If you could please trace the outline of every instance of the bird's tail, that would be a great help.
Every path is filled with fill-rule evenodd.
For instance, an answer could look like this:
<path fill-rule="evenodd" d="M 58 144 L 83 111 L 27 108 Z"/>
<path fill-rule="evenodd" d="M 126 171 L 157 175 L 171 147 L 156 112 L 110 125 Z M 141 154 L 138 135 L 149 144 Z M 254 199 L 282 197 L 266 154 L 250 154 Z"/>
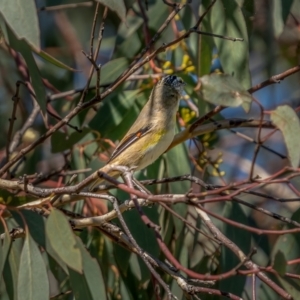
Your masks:
<path fill-rule="evenodd" d="M 97 171 L 93 173 L 94 180 L 90 185 L 88 190 L 92 192 L 95 188 L 101 184 L 107 183 L 107 181 L 103 178 L 101 178 L 99 172 L 104 173 L 105 173 L 111 177 L 116 178 L 120 176 L 120 172 L 118 171 L 112 171 L 110 166 L 108 165 L 105 166 Z"/>

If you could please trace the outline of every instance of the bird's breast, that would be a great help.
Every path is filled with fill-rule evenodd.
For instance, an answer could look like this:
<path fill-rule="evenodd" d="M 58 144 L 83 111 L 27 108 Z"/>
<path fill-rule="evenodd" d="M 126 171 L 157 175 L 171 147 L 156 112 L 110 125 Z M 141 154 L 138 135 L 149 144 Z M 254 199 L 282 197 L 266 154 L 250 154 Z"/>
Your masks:
<path fill-rule="evenodd" d="M 174 132 L 172 130 L 168 130 L 168 131 L 164 129 L 165 132 L 158 133 L 156 137 L 153 137 L 152 144 L 153 145 L 144 145 L 145 149 L 145 154 L 141 160 L 137 169 L 138 170 L 140 170 L 146 167 L 151 164 L 161 155 L 167 150 L 170 145 L 172 141 L 174 136 Z"/>

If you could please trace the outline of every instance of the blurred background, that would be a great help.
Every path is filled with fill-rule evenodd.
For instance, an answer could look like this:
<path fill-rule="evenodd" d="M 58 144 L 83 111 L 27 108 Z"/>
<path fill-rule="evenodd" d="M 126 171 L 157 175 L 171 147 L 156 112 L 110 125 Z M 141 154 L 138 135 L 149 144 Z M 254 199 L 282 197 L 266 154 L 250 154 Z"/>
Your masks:
<path fill-rule="evenodd" d="M 114 148 L 132 124 L 147 100 L 153 86 L 163 74 L 175 74 L 182 77 L 187 84 L 179 109 L 177 133 L 213 109 L 214 105 L 204 101 L 199 90 L 199 77 L 213 73 L 225 73 L 233 76 L 245 90 L 300 64 L 300 0 L 218 0 L 199 26 L 201 31 L 245 40 L 234 41 L 195 33 L 168 48 L 138 70 L 98 104 L 76 115 L 70 122 L 71 126 L 64 126 L 14 165 L 6 175 L 10 178 L 17 178 L 25 174 L 34 175 L 31 183 L 45 187 L 64 186 L 70 178 L 70 171 L 82 170 L 75 180 L 80 181 L 105 164 Z M 83 53 L 90 54 L 91 36 L 96 5 L 94 1 L 37 1 L 36 5 L 38 44 L 34 46 L 50 54 L 47 58 L 36 51 L 32 51 L 36 66 L 15 45 L 12 37 L 7 44 L 4 22 L 9 23 L 2 10 L 0 28 L 4 31 L 0 48 L 0 125 L 3 131 L 0 137 L 0 158 L 1 168 L 6 164 L 8 143 L 19 131 L 21 139 L 9 153 L 10 159 L 35 141 L 75 107 L 80 98 L 89 78 L 91 63 Z M 253 177 L 268 178 L 290 164 L 282 133 L 278 130 L 268 137 L 271 129 L 263 129 L 260 135 L 265 148 L 260 148 L 256 158 L 255 149 L 259 130 L 254 128 L 237 128 L 211 132 L 174 147 L 148 168 L 136 174 L 138 179 L 160 178 L 192 174 L 211 184 L 228 185 L 248 179 L 253 164 Z M 139 55 L 167 19 L 173 8 L 160 1 L 124 0 L 120 5 L 108 10 L 105 22 L 101 47 L 95 63 L 101 64 L 100 93 L 119 77 L 134 60 L 140 61 Z M 184 225 L 181 221 L 159 207 L 147 210 L 147 214 L 163 228 L 165 242 L 173 251 L 182 264 L 199 272 L 223 273 L 239 263 L 235 256 Z M 269 112 L 286 103 L 298 113 L 300 104 L 300 77 L 297 73 L 276 84 L 270 85 L 253 93 L 254 101 L 248 114 L 241 107 L 227 108 L 213 118 L 216 122 L 226 119 L 242 118 L 260 120 L 263 111 L 263 119 L 270 120 Z M 120 267 L 123 299 L 154 299 L 149 282 L 149 273 L 127 252 L 130 268 L 130 272 L 120 258 L 125 252 L 119 245 L 111 244 L 97 233 L 87 230 L 80 235 L 91 253 L 98 255 L 100 244 L 115 253 L 109 262 Z M 231 226 L 213 218 L 215 224 L 247 253 L 252 246 L 259 249 L 253 260 L 265 267 L 274 260 L 279 248 L 284 254 L 286 261 L 300 257 L 300 246 L 297 234 L 285 236 L 253 234 Z M 289 182 L 260 186 L 256 191 L 270 197 L 258 197 L 252 194 L 243 194 L 240 198 L 252 204 L 294 220 L 299 217 L 299 202 L 277 202 L 274 198 L 287 199 L 299 197 L 299 177 L 295 175 Z M 263 229 L 283 229 L 282 222 L 236 203 L 217 202 L 204 206 L 212 211 L 240 223 Z M 149 53 L 179 37 L 193 27 L 210 2 L 193 0 L 183 8 L 150 48 Z M 45 95 L 36 101 L 47 106 L 47 112 L 34 114 L 34 120 L 28 127 L 24 125 L 33 112 L 35 101 L 31 91 L 21 84 L 13 129 L 11 135 L 9 119 L 13 114 L 17 80 L 29 81 L 28 70 L 32 80 L 33 73 L 43 81 L 43 91 L 35 95 Z M 149 236 L 137 213 L 133 211 L 124 216 L 131 231 L 141 246 L 154 255 L 159 255 L 159 249 L 153 236 Z M 94 199 L 77 202 L 67 208 L 86 216 L 103 214 L 111 209 L 110 205 Z M 240 276 L 237 282 L 232 278 L 218 282 L 218 288 L 250 299 L 251 289 L 250 279 Z M 194 192 L 200 192 L 202 188 L 183 181 L 148 188 L 154 193 L 186 194 L 192 186 Z M 201 222 L 190 207 L 180 204 L 171 207 L 183 217 L 202 228 Z M 105 265 L 102 270 L 108 278 L 106 282 L 111 299 L 117 299 L 120 292 L 113 284 L 114 280 L 109 266 Z M 279 299 L 276 293 L 257 281 L 256 285 L 260 292 L 258 299 Z M 295 296 L 299 294 L 299 283 L 285 281 L 274 276 L 275 280 Z M 100 4 L 94 37 L 94 52 L 105 7 Z M 94 98 L 97 77 L 93 74 L 84 102 Z M 10 195 L 9 205 L 17 205 L 32 200 L 24 195 Z M 176 284 L 168 277 L 172 291 L 184 297 Z M 128 195 L 119 191 L 112 192 L 120 201 L 128 199 Z M 128 278 L 141 283 L 139 288 L 130 287 Z M 9 193 L 1 190 L 0 195 L 6 202 Z M 100 255 L 96 258 L 102 264 L 105 257 Z M 290 250 L 281 249 L 284 241 Z M 50 56 L 59 61 L 59 66 L 51 60 Z M 34 30 L 34 19 L 28 30 Z M 290 271 L 299 274 L 299 267 Z M 100 241 L 92 242 L 95 234 Z M 202 299 L 214 298 L 205 294 Z"/>

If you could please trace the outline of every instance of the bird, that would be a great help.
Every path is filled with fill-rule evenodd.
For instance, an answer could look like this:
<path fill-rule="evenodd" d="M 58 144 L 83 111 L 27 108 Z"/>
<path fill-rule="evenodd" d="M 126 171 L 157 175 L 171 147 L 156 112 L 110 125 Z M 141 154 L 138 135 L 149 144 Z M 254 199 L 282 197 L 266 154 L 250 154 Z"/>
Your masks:
<path fill-rule="evenodd" d="M 175 134 L 176 120 L 176 114 L 178 109 L 179 103 L 185 84 L 183 80 L 179 77 L 174 75 L 169 75 L 162 77 L 153 88 L 148 100 L 135 121 L 127 133 L 114 150 L 106 165 L 91 175 L 94 180 L 89 186 L 89 190 L 93 191 L 98 185 L 103 183 L 105 179 L 99 177 L 98 171 L 105 173 L 112 177 L 116 178 L 121 175 L 121 171 L 116 170 L 112 170 L 112 166 L 125 166 L 135 171 L 143 169 L 154 162 L 161 155 L 166 151 L 172 142 Z"/>

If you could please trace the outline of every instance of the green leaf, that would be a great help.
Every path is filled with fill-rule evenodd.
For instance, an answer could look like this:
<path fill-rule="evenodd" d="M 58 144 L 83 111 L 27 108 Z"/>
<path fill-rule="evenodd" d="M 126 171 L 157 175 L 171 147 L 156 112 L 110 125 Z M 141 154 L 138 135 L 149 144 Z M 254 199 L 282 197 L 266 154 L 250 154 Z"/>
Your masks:
<path fill-rule="evenodd" d="M 114 56 L 116 57 L 120 57 L 133 58 L 141 47 L 142 45 L 141 40 L 139 35 L 139 31 L 138 31 L 143 24 L 143 19 L 141 18 L 136 18 L 136 16 L 131 15 L 128 15 L 126 20 L 127 22 L 126 23 L 122 22 L 118 30 L 117 43 L 117 44 Z"/>
<path fill-rule="evenodd" d="M 277 275 L 276 278 L 280 283 L 286 291 L 292 295 L 293 299 L 300 299 L 300 284 L 298 279 L 291 278 L 284 276 L 279 276 L 285 271 L 289 273 L 298 274 L 300 273 L 300 265 L 298 264 L 287 265 L 286 261 L 292 260 L 299 257 L 300 247 L 300 233 L 295 233 L 293 234 L 288 234 L 280 236 L 277 240 L 275 244 L 272 249 L 271 257 L 271 261 L 278 262 L 274 267 L 278 271 L 280 275 Z M 294 215 L 290 218 L 294 220 L 299 220 L 299 215 L 300 209 L 293 214 Z M 278 253 L 281 253 L 279 258 Z"/>
<path fill-rule="evenodd" d="M 1 0 L 0 11 L 9 27 L 13 30 L 14 34 L 20 39 L 23 38 L 27 40 L 27 42 L 33 45 L 39 49 L 40 47 L 40 36 L 38 20 L 37 13 L 34 0 L 28 0 L 24 1 L 20 0 Z"/>
<path fill-rule="evenodd" d="M 223 223 L 222 231 L 224 235 L 240 248 L 246 255 L 250 252 L 251 248 L 251 234 L 247 231 L 225 223 Z M 234 202 L 226 203 L 224 207 L 223 216 L 238 223 L 248 225 L 248 220 L 246 215 L 239 204 Z M 220 281 L 219 287 L 221 291 L 222 290 L 233 293 L 237 295 L 241 295 L 243 291 L 246 281 L 246 277 L 240 276 L 236 276 Z M 230 270 L 238 265 L 240 261 L 234 253 L 229 249 L 223 245 L 222 249 L 220 267 L 220 272 L 224 273 Z"/>
<path fill-rule="evenodd" d="M 17 299 L 17 286 L 18 276 L 20 261 L 20 256 L 22 251 L 23 241 L 22 239 L 17 239 L 11 244 L 11 248 L 9 252 L 8 259 L 9 260 L 6 260 L 3 273 L 3 277 L 5 282 L 6 290 L 8 294 L 10 299 Z"/>
<path fill-rule="evenodd" d="M 0 278 L 0 290 L 1 300 L 10 300 L 10 299 L 6 290 L 6 288 L 3 278 Z"/>
<path fill-rule="evenodd" d="M 48 265 L 47 265 L 49 272 L 51 272 L 55 278 L 60 284 L 61 291 L 62 290 L 66 289 L 65 288 L 69 289 L 70 288 L 69 279 L 69 273 L 67 265 L 65 265 L 65 269 L 61 268 L 60 265 L 61 264 L 58 264 L 56 260 L 54 260 L 52 256 L 48 255 L 47 259 L 48 261 Z M 52 275 L 48 276 L 50 277 L 51 276 L 52 278 Z"/>
<path fill-rule="evenodd" d="M 121 23 L 118 29 L 118 33 L 117 42 L 119 44 L 123 42 L 131 36 L 135 34 L 137 34 L 138 30 L 143 24 L 144 23 L 142 18 L 137 18 L 133 15 L 128 15 L 127 18 L 127 24 L 125 23 Z"/>
<path fill-rule="evenodd" d="M 28 227 L 30 235 L 34 239 L 36 243 L 44 248 L 46 247 L 45 238 L 45 230 L 44 217 L 39 214 L 33 211 L 25 209 L 21 210 L 17 212 L 12 210 L 10 212 L 18 224 L 23 228 L 26 226 Z M 25 218 L 26 224 L 23 221 Z"/>
<path fill-rule="evenodd" d="M 113 11 L 115 11 L 118 15 L 122 21 L 125 21 L 126 15 L 126 8 L 124 3 L 123 0 L 95 0 L 105 6 L 106 6 Z"/>
<path fill-rule="evenodd" d="M 42 50 L 36 48 L 31 45 L 31 50 L 37 54 L 37 55 L 54 65 L 63 69 L 75 72 L 77 72 L 79 71 L 75 69 L 68 66 L 55 58 L 49 54 Z"/>
<path fill-rule="evenodd" d="M 36 63 L 32 54 L 30 46 L 23 40 L 21 40 L 17 39 L 13 32 L 8 28 L 8 33 L 10 46 L 15 50 L 21 53 L 26 62 L 29 72 L 31 79 L 32 84 L 35 92 L 36 99 L 40 107 L 44 114 L 46 111 L 46 92 L 44 84 L 40 73 Z"/>
<path fill-rule="evenodd" d="M 62 260 L 65 263 L 71 268 L 78 272 L 82 272 L 82 257 L 73 233 L 69 224 L 65 216 L 59 211 L 53 208 L 46 222 L 46 233 L 50 243 L 53 249 L 58 255 Z"/>
<path fill-rule="evenodd" d="M 130 58 L 134 58 L 134 57 L 138 52 L 140 49 L 142 45 L 140 38 L 140 37 L 137 32 L 135 32 L 127 38 L 120 44 L 118 44 L 115 55 L 120 56 L 120 57 L 123 56 L 130 59 Z"/>
<path fill-rule="evenodd" d="M 121 91 L 112 97 L 106 98 L 104 104 L 99 109 L 97 113 L 88 125 L 94 129 L 99 131 L 102 137 L 107 137 L 108 135 L 111 140 L 111 131 L 115 130 L 116 127 L 122 123 L 128 114 L 132 114 L 134 110 L 137 116 L 139 112 L 136 107 L 132 108 L 134 105 L 138 96 L 139 90 L 131 90 L 127 91 Z M 128 130 L 134 121 L 134 119 L 131 119 L 132 123 L 125 130 Z M 121 127 L 119 130 L 119 139 L 123 137 L 120 132 Z M 124 128 L 124 123 L 122 127 Z M 127 132 L 125 131 L 124 134 Z"/>
<path fill-rule="evenodd" d="M 253 30 L 253 26 L 254 24 L 253 20 L 255 13 L 255 1 L 250 1 L 238 0 L 239 5 L 242 6 L 242 11 L 246 25 L 248 36 L 249 38 L 251 35 Z"/>
<path fill-rule="evenodd" d="M 167 18 L 169 14 L 168 7 L 165 5 L 161 5 L 161 1 L 153 1 L 152 5 L 148 7 L 150 8 L 149 9 L 147 13 L 148 19 L 148 24 L 149 28 L 156 32 L 165 21 Z M 168 26 L 162 35 L 162 39 L 167 36 L 166 33 L 169 32 L 170 26 Z M 171 28 L 171 35 L 168 36 L 168 40 L 166 41 L 171 41 L 174 34 Z"/>
<path fill-rule="evenodd" d="M 103 65 L 101 69 L 101 73 L 100 84 L 102 85 L 106 85 L 111 83 L 119 77 L 122 73 L 128 66 L 128 62 L 126 58 L 122 57 L 110 61 Z M 95 84 L 95 79 L 93 79 L 91 84 Z"/>
<path fill-rule="evenodd" d="M 128 282 L 123 280 L 125 279 L 121 278 L 118 282 L 119 286 L 119 294 L 122 295 L 122 300 L 132 300 L 137 299 L 131 294 L 136 291 L 132 290 L 131 290 L 127 283 Z M 146 299 L 144 298 L 143 298 L 141 299 Z"/>
<path fill-rule="evenodd" d="M 76 147 L 73 152 L 73 155 L 71 163 L 72 169 L 77 170 L 81 170 L 87 168 L 86 161 L 84 154 L 80 149 Z M 77 201 L 74 207 L 74 212 L 78 213 L 79 214 L 83 214 L 83 208 L 85 204 L 85 202 L 83 201 Z M 84 174 L 78 174 L 77 179 L 79 182 L 86 178 Z"/>
<path fill-rule="evenodd" d="M 282 133 L 287 148 L 289 159 L 291 164 L 294 168 L 298 167 L 300 158 L 300 134 L 299 136 L 300 128 L 300 124 L 299 119 L 296 113 L 291 107 L 287 105 L 279 106 L 275 110 L 271 112 L 271 120 L 278 128 Z"/>
<path fill-rule="evenodd" d="M 170 177 L 183 175 L 191 173 L 190 163 L 188 155 L 186 148 L 184 144 L 180 144 L 169 151 L 164 155 L 166 166 L 165 177 Z M 181 184 L 175 183 L 171 183 L 167 185 L 169 193 L 174 194 L 184 194 L 188 192 L 191 186 L 189 181 L 184 181 L 179 183 Z M 187 204 L 180 203 L 173 206 L 172 205 L 172 209 L 177 213 L 184 218 L 186 218 L 187 208 Z M 175 237 L 177 238 L 181 232 L 185 224 L 175 216 L 172 215 L 173 220 L 175 228 Z"/>
<path fill-rule="evenodd" d="M 11 244 L 11 239 L 6 227 L 5 228 L 4 237 L 0 243 L 0 274 L 2 274 L 3 269 L 8 255 Z"/>
<path fill-rule="evenodd" d="M 198 77 L 205 75 L 210 73 L 212 62 L 212 60 L 214 45 L 213 41 L 211 37 L 199 34 L 193 34 L 190 38 L 196 42 L 192 43 L 191 44 L 191 48 L 193 55 L 196 68 L 196 70 Z M 210 25 L 206 18 L 204 18 L 201 28 L 202 31 L 208 32 L 212 32 L 212 31 L 209 25 Z M 195 44 L 196 45 L 198 46 L 194 49 L 193 50 Z"/>
<path fill-rule="evenodd" d="M 214 5 L 208 16 L 210 20 L 212 29 L 214 34 L 229 36 L 235 38 L 242 38 L 245 40 L 235 42 L 215 37 L 213 38 L 218 51 L 218 55 L 225 73 L 232 75 L 238 80 L 245 89 L 248 89 L 251 85 L 251 78 L 249 68 L 249 44 L 246 24 L 241 7 L 236 1 L 218 0 Z"/>
<path fill-rule="evenodd" d="M 201 94 L 204 100 L 212 104 L 225 106 L 232 107 L 242 106 L 247 113 L 251 109 L 252 97 L 240 84 L 235 78 L 227 74 L 217 74 L 215 73 L 210 75 L 206 75 L 200 78 L 201 84 Z"/>
<path fill-rule="evenodd" d="M 83 276 L 83 274 L 81 274 L 75 271 L 76 270 L 69 269 L 69 277 L 72 290 L 74 296 L 73 298 L 77 300 L 93 300 L 92 296 L 90 292 L 86 281 Z"/>
<path fill-rule="evenodd" d="M 67 268 L 65 264 L 58 255 L 53 249 L 49 241 L 49 240 L 45 234 L 45 218 L 37 213 L 29 210 L 23 209 L 18 213 L 14 211 L 10 211 L 14 218 L 21 227 L 24 227 L 25 225 L 23 222 L 24 218 L 27 225 L 31 236 L 39 246 L 43 247 L 47 252 L 61 267 L 67 273 Z M 22 219 L 20 215 L 20 212 L 22 215 Z"/>
<path fill-rule="evenodd" d="M 136 209 L 133 209 L 126 212 L 123 217 L 129 229 L 139 246 L 144 250 L 148 252 L 154 256 L 158 256 L 159 250 L 155 236 L 154 231 L 145 225 Z M 158 215 L 156 207 L 149 208 L 143 206 L 143 210 L 145 214 L 151 220 L 158 225 Z"/>
<path fill-rule="evenodd" d="M 131 254 L 130 251 L 125 250 L 124 247 L 123 247 L 116 243 L 113 243 L 113 254 L 117 264 L 119 271 L 123 273 L 125 277 L 126 275 L 127 277 L 127 271 L 129 266 Z"/>
<path fill-rule="evenodd" d="M 162 208 L 160 208 L 159 223 L 161 226 L 161 231 L 160 231 L 162 238 L 166 245 L 170 245 L 171 241 L 172 243 L 174 224 L 174 220 L 171 216 L 170 212 L 169 212 Z"/>
<path fill-rule="evenodd" d="M 96 259 L 92 258 L 91 256 L 85 248 L 80 238 L 76 237 L 77 244 L 81 252 L 83 261 L 83 274 L 78 273 L 71 269 L 69 270 L 70 274 L 70 280 L 73 292 L 75 296 L 76 300 L 81 299 L 107 299 L 106 292 L 105 284 L 104 283 L 102 274 L 98 263 Z"/>
<path fill-rule="evenodd" d="M 18 299 L 22 300 L 41 299 L 49 300 L 49 284 L 46 267 L 39 249 L 30 235 L 26 234 L 25 242 L 24 243 L 23 248 L 20 259 L 20 264 L 18 278 Z"/>
<path fill-rule="evenodd" d="M 135 277 L 139 282 L 144 282 L 142 281 L 142 277 L 141 266 L 138 257 L 135 253 L 132 253 L 130 256 L 129 262 L 130 270 Z M 142 263 L 143 265 L 143 262 Z M 149 271 L 148 272 L 149 274 Z"/>
<path fill-rule="evenodd" d="M 59 131 L 54 132 L 52 136 L 51 137 L 51 149 L 52 153 L 56 153 L 64 151 L 71 148 L 82 139 L 89 133 L 92 131 L 88 128 L 84 127 L 81 132 L 76 131 L 71 133 L 70 135 Z"/>
<path fill-rule="evenodd" d="M 276 270 L 282 277 L 286 272 L 286 270 L 287 262 L 283 253 L 281 250 L 278 250 L 275 256 L 274 262 L 273 265 L 274 270 Z"/>
<path fill-rule="evenodd" d="M 259 297 L 259 299 L 263 299 L 270 300 L 276 299 L 278 298 L 278 294 L 270 287 L 263 282 L 261 282 L 260 285 L 259 289 L 257 289 L 257 294 Z"/>
<path fill-rule="evenodd" d="M 287 18 L 290 12 L 293 2 L 293 0 L 274 0 L 271 2 L 272 8 L 272 23 L 273 27 L 274 35 L 277 38 L 282 34 L 285 24 Z"/>

